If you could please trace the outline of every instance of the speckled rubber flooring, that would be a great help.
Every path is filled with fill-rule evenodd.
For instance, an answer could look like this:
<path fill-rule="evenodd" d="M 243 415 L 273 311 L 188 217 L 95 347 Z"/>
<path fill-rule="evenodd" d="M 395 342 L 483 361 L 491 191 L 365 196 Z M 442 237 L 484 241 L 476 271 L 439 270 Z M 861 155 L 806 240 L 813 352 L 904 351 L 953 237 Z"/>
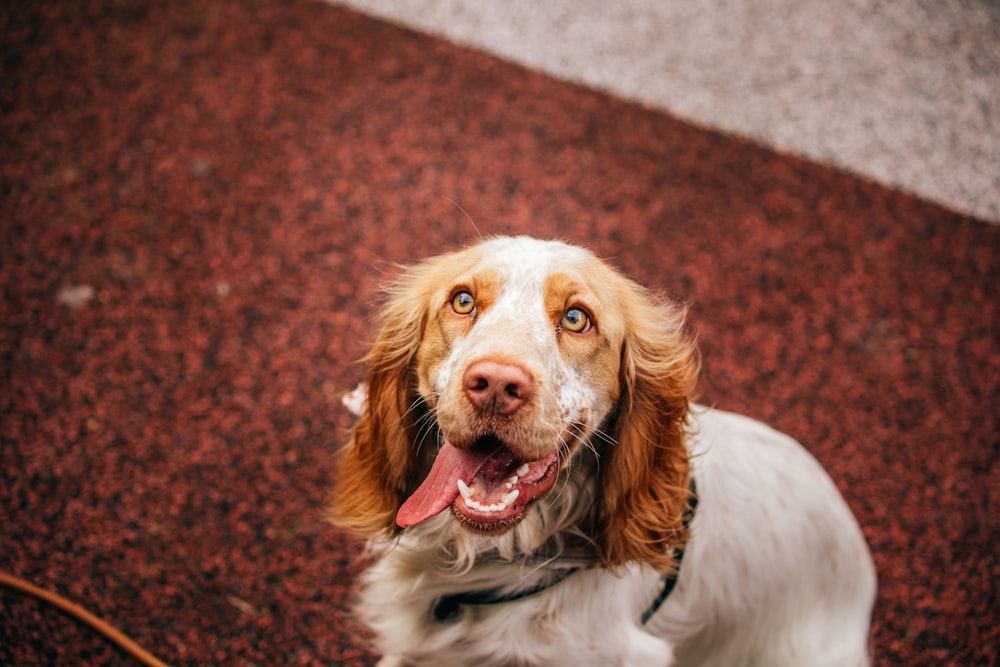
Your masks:
<path fill-rule="evenodd" d="M 642 282 L 688 302 L 705 361 L 701 400 L 764 420 L 802 440 L 828 468 L 864 527 L 881 577 L 872 637 L 877 665 L 992 665 L 1000 658 L 997 607 L 1000 458 L 999 229 L 826 167 L 787 156 L 314 0 L 11 2 L 0 14 L 0 290 L 0 569 L 62 594 L 105 618 L 171 665 L 372 664 L 349 604 L 360 544 L 321 519 L 336 450 L 350 421 L 339 397 L 359 380 L 377 290 L 398 265 L 497 233 L 530 233 L 588 245 Z M 0 589 L 0 663 L 16 665 L 133 664 L 90 632 L 34 601 Z"/>

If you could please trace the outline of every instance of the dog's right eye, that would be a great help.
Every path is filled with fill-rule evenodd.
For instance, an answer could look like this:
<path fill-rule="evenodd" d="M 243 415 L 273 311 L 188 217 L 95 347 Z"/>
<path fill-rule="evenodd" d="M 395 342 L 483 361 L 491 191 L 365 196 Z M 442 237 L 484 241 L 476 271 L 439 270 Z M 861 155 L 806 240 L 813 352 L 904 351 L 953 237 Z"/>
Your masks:
<path fill-rule="evenodd" d="M 454 311 L 458 314 L 464 315 L 472 313 L 475 309 L 475 299 L 468 291 L 458 291 L 452 298 L 451 304 Z"/>

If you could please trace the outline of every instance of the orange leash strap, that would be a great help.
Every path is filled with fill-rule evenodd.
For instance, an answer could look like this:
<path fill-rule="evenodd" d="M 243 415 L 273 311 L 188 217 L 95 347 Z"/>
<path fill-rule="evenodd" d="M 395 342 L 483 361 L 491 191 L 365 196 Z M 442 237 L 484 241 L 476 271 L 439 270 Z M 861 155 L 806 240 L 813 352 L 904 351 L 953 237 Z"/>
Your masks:
<path fill-rule="evenodd" d="M 148 667 L 169 667 L 165 664 L 118 630 L 78 605 L 60 596 L 31 584 L 23 580 L 0 571 L 0 585 L 35 598 L 51 605 L 76 620 L 90 627 L 97 632 Z"/>

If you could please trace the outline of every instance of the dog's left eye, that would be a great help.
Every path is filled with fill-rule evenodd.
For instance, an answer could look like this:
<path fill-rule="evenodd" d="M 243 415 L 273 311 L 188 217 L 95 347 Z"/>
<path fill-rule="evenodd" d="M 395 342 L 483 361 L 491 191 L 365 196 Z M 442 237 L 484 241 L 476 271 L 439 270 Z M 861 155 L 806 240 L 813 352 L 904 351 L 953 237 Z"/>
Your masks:
<path fill-rule="evenodd" d="M 458 291 L 452 298 L 451 304 L 454 312 L 464 315 L 472 313 L 475 308 L 475 299 L 468 291 Z"/>
<path fill-rule="evenodd" d="M 575 333 L 582 333 L 586 331 L 590 328 L 591 324 L 590 318 L 585 311 L 579 308 L 570 308 L 565 312 L 561 321 L 561 327 L 566 330 Z"/>

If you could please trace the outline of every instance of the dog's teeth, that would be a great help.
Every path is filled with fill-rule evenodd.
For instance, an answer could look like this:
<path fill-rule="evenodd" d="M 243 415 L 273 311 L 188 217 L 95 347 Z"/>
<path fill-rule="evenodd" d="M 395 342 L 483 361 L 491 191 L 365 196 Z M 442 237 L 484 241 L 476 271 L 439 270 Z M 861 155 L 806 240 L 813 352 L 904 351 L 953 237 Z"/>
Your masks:
<path fill-rule="evenodd" d="M 526 462 L 519 467 L 516 471 L 517 476 L 523 476 L 529 471 L 529 466 Z"/>
<path fill-rule="evenodd" d="M 501 497 L 500 501 L 490 504 L 484 504 L 472 497 L 473 491 L 462 479 L 457 480 L 457 488 L 465 501 L 465 505 L 471 509 L 482 512 L 500 512 L 509 508 L 518 497 L 521 492 L 517 489 L 513 490 Z"/>

